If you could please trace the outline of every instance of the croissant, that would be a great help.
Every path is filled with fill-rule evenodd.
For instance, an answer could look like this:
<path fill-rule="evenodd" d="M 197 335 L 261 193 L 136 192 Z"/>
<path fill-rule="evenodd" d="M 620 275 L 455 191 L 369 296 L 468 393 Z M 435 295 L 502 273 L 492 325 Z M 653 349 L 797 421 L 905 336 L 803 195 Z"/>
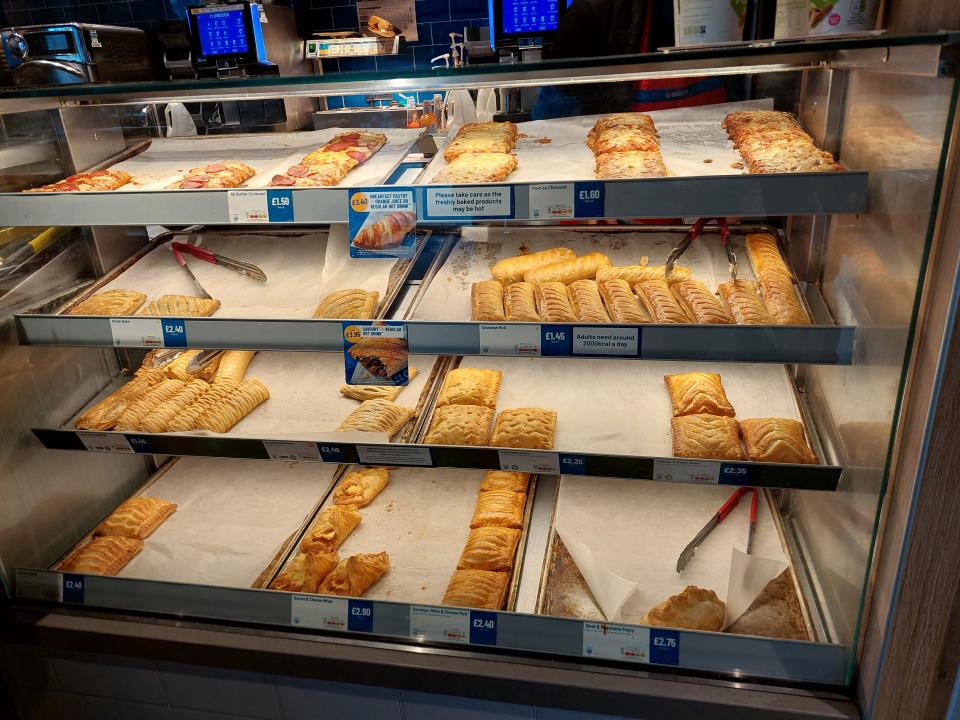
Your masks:
<path fill-rule="evenodd" d="M 165 431 L 167 425 L 173 417 L 198 399 L 210 389 L 209 384 L 203 380 L 195 379 L 187 383 L 168 400 L 157 405 L 144 418 L 140 426 L 143 431 L 151 433 L 159 433 Z"/>
<path fill-rule="evenodd" d="M 411 230 L 415 227 L 417 218 L 416 213 L 404 211 L 395 211 L 387 214 L 378 220 L 361 229 L 354 238 L 352 243 L 354 247 L 372 250 L 394 247 L 400 245 Z"/>
<path fill-rule="evenodd" d="M 333 505 L 326 508 L 319 514 L 311 527 L 301 541 L 300 548 L 302 552 L 309 553 L 334 552 L 361 521 L 361 515 L 354 505 Z"/>
<path fill-rule="evenodd" d="M 201 416 L 224 402 L 229 395 L 233 392 L 237 385 L 231 382 L 225 382 L 212 385 L 208 391 L 168 422 L 166 428 L 166 432 L 182 432 L 194 430 Z"/>
<path fill-rule="evenodd" d="M 260 404 L 266 401 L 270 396 L 268 389 L 258 380 L 247 380 L 234 388 L 226 397 L 223 402 L 210 408 L 197 419 L 196 429 L 204 429 L 220 433 L 225 433 Z"/>
<path fill-rule="evenodd" d="M 119 415 L 114 429 L 124 431 L 139 430 L 143 420 L 153 408 L 173 397 L 185 384 L 180 380 L 168 379 L 159 383 L 141 396 L 127 405 L 125 410 Z"/>
<path fill-rule="evenodd" d="M 236 385 L 240 384 L 249 365 L 255 355 L 255 351 L 230 350 L 225 352 L 220 356 L 220 360 L 214 375 L 213 382 L 215 384 L 230 383 Z"/>
<path fill-rule="evenodd" d="M 341 561 L 332 572 L 330 572 L 320 585 L 318 592 L 322 594 L 337 595 L 344 595 L 357 597 L 361 596 L 386 573 L 390 566 L 389 557 L 385 551 L 375 554 L 359 554 L 351 556 Z"/>

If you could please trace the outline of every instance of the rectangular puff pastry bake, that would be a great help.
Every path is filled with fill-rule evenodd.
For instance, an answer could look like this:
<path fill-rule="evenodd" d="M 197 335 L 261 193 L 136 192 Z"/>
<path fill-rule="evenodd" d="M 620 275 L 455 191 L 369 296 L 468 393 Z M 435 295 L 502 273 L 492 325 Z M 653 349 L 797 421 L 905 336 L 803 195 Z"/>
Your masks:
<path fill-rule="evenodd" d="M 723 627 L 725 616 L 725 603 L 719 599 L 714 591 L 689 585 L 681 593 L 674 595 L 651 608 L 640 620 L 640 624 L 647 625 L 719 632 Z"/>
<path fill-rule="evenodd" d="M 622 113 L 616 113 L 604 116 L 598 119 L 588 133 L 586 144 L 593 150 L 595 147 L 597 137 L 606 130 L 617 127 L 635 127 L 655 129 L 655 125 L 652 117 L 647 114 L 638 112 L 624 112 Z"/>
<path fill-rule="evenodd" d="M 475 512 L 470 525 L 471 529 L 487 526 L 492 526 L 517 529 L 522 528 L 524 507 L 526 502 L 526 494 L 514 492 L 507 490 L 492 490 L 485 492 L 481 492 L 478 496 Z"/>
<path fill-rule="evenodd" d="M 190 169 L 181 179 L 172 184 L 168 188 L 177 189 L 232 188 L 238 186 L 256 174 L 252 167 L 237 161 L 225 161 L 227 162 L 214 163 Z"/>
<path fill-rule="evenodd" d="M 572 250 L 562 247 L 555 247 L 536 252 L 524 254 L 507 258 L 496 263 L 491 269 L 491 274 L 494 279 L 504 284 L 521 281 L 525 273 L 536 268 L 566 260 L 574 259 L 576 255 Z"/>
<path fill-rule="evenodd" d="M 444 149 L 444 159 L 450 162 L 465 154 L 486 153 L 509 153 L 515 148 L 518 132 L 517 126 L 510 122 L 487 122 L 483 123 L 469 123 L 462 126 L 454 138 Z"/>
<path fill-rule="evenodd" d="M 316 319 L 372 319 L 376 310 L 379 294 L 375 291 L 367 291 L 360 289 L 348 289 L 330 293 L 321 300 L 314 312 L 312 317 Z"/>
<path fill-rule="evenodd" d="M 78 315 L 115 316 L 132 315 L 143 305 L 147 296 L 141 292 L 118 289 L 98 293 L 77 304 L 72 308 L 65 314 Z"/>
<path fill-rule="evenodd" d="M 510 471 L 492 471 L 486 471 L 479 491 L 480 493 L 493 490 L 504 490 L 521 493 L 525 493 L 527 489 L 530 477 L 529 473 Z"/>
<path fill-rule="evenodd" d="M 230 391 L 221 402 L 214 405 L 201 414 L 196 422 L 196 429 L 203 429 L 218 433 L 225 433 L 271 396 L 269 390 L 258 380 L 252 379 L 244 381 Z"/>
<path fill-rule="evenodd" d="M 75 174 L 56 182 L 27 190 L 23 192 L 65 192 L 110 191 L 115 190 L 131 182 L 132 178 L 129 174 L 122 171 L 105 169 Z"/>
<path fill-rule="evenodd" d="M 361 521 L 361 514 L 355 505 L 338 505 L 334 504 L 324 509 L 320 512 L 308 531 L 301 540 L 300 547 L 301 551 L 307 553 L 332 553 L 340 546 Z"/>
<path fill-rule="evenodd" d="M 500 322 L 506 319 L 502 284 L 496 280 L 487 280 L 472 284 L 471 290 L 471 320 Z"/>
<path fill-rule="evenodd" d="M 543 322 L 572 322 L 577 320 L 567 292 L 566 285 L 561 282 L 543 282 L 535 285 L 535 299 L 538 312 Z"/>
<path fill-rule="evenodd" d="M 389 555 L 385 552 L 357 554 L 341 560 L 334 570 L 329 573 L 319 586 L 318 594 L 360 597 L 390 569 Z"/>
<path fill-rule="evenodd" d="M 143 540 L 116 535 L 110 536 L 96 536 L 68 556 L 59 566 L 59 571 L 86 574 L 115 575 L 143 548 Z"/>
<path fill-rule="evenodd" d="M 283 570 L 269 585 L 269 589 L 301 593 L 316 593 L 320 582 L 338 565 L 338 558 L 336 552 L 300 552 L 291 560 Z"/>
<path fill-rule="evenodd" d="M 677 301 L 691 320 L 701 324 L 731 324 L 733 320 L 718 297 L 703 283 L 697 280 L 690 279 L 677 282 L 670 283 L 670 289 Z"/>
<path fill-rule="evenodd" d="M 674 417 L 695 414 L 720 415 L 734 417 L 736 413 L 726 396 L 719 373 L 692 372 L 683 374 L 663 375 L 671 401 Z"/>
<path fill-rule="evenodd" d="M 536 306 L 535 291 L 536 287 L 533 283 L 521 282 L 515 282 L 505 288 L 503 292 L 506 320 L 521 322 L 539 322 L 540 318 Z"/>
<path fill-rule="evenodd" d="M 649 315 L 633 293 L 628 282 L 622 279 L 613 279 L 598 283 L 599 291 L 608 314 L 612 322 L 633 324 L 640 323 L 649 323 L 651 319 Z"/>
<path fill-rule="evenodd" d="M 494 447 L 501 447 L 551 450 L 554 446 L 557 418 L 557 411 L 534 407 L 506 409 L 498 413 L 490 443 Z"/>
<path fill-rule="evenodd" d="M 718 286 L 718 292 L 726 307 L 737 324 L 774 324 L 773 318 L 764 305 L 753 281 L 739 279 L 725 282 Z"/>
<path fill-rule="evenodd" d="M 414 415 L 415 409 L 398 405 L 388 400 L 375 399 L 363 402 L 340 423 L 336 431 L 351 431 L 382 432 L 393 438 Z"/>
<path fill-rule="evenodd" d="M 636 151 L 659 152 L 660 145 L 658 136 L 654 128 L 646 126 L 620 126 L 603 130 L 596 138 L 593 148 L 595 155 L 602 155 L 606 153 L 617 152 Z"/>
<path fill-rule="evenodd" d="M 385 488 L 389 481 L 389 470 L 385 467 L 369 467 L 348 473 L 340 482 L 335 490 L 333 500 L 336 505 L 350 505 L 359 508 L 366 507 Z"/>
<path fill-rule="evenodd" d="M 346 397 L 360 401 L 376 399 L 383 399 L 395 401 L 405 386 L 378 386 L 356 385 L 343 384 L 340 389 L 340 394 Z M 408 380 L 412 380 L 420 373 L 416 367 L 410 366 L 408 369 Z"/>
<path fill-rule="evenodd" d="M 494 413 L 493 409 L 482 406 L 460 405 L 448 405 L 435 409 L 429 429 L 423 441 L 426 444 L 484 446 L 490 443 L 490 426 Z"/>
<path fill-rule="evenodd" d="M 164 520 L 176 510 L 176 504 L 157 498 L 138 496 L 127 500 L 122 503 L 103 521 L 94 530 L 94 535 L 109 536 L 120 536 L 142 540 L 152 533 Z"/>
<path fill-rule="evenodd" d="M 780 418 L 753 418 L 740 421 L 740 426 L 748 459 L 761 462 L 816 464 L 819 460 L 807 443 L 802 423 L 794 419 Z"/>
<path fill-rule="evenodd" d="M 670 285 L 664 280 L 657 279 L 640 282 L 635 285 L 636 292 L 654 323 L 689 323 L 691 320 L 670 290 Z"/>
<path fill-rule="evenodd" d="M 510 577 L 510 573 L 479 570 L 456 570 L 451 577 L 446 591 L 441 601 L 442 605 L 483 609 L 499 610 L 503 608 L 506 599 Z"/>
<path fill-rule="evenodd" d="M 497 399 L 502 381 L 502 372 L 498 370 L 460 367 L 450 371 L 445 378 L 438 398 L 436 402 L 437 408 L 449 405 L 473 405 L 482 406 L 492 409 L 496 407 Z"/>
<path fill-rule="evenodd" d="M 599 283 L 616 279 L 624 280 L 632 286 L 639 282 L 650 280 L 665 280 L 665 265 L 631 265 L 629 266 L 618 266 L 602 267 L 597 270 L 596 279 Z M 669 278 L 670 283 L 691 279 L 690 268 L 674 266 Z"/>
<path fill-rule="evenodd" d="M 155 301 L 151 301 L 139 311 L 137 315 L 154 316 L 180 316 L 203 317 L 212 315 L 221 305 L 219 301 L 214 299 L 181 295 L 163 295 Z"/>
<path fill-rule="evenodd" d="M 603 304 L 596 281 L 584 279 L 572 282 L 567 288 L 571 306 L 578 321 L 594 323 L 610 323 L 610 318 Z"/>
<path fill-rule="evenodd" d="M 673 456 L 684 458 L 699 458 L 721 460 L 744 460 L 745 456 L 740 445 L 738 422 L 731 417 L 702 414 L 694 414 L 671 418 Z"/>
<path fill-rule="evenodd" d="M 669 174 L 663 162 L 660 152 L 656 151 L 639 151 L 611 152 L 600 155 L 596 158 L 595 174 L 598 179 L 625 179 L 651 177 L 664 177 Z"/>
<path fill-rule="evenodd" d="M 372 375 L 377 377 L 390 378 L 407 368 L 409 354 L 406 338 L 376 337 L 368 337 L 360 340 L 351 346 L 349 353 L 351 357 L 355 359 Z"/>
<path fill-rule="evenodd" d="M 484 526 L 471 530 L 457 566 L 458 570 L 482 570 L 508 572 L 512 569 L 515 555 L 521 532 L 517 529 L 494 526 Z"/>
<path fill-rule="evenodd" d="M 602 253 L 594 252 L 575 258 L 561 261 L 529 270 L 524 275 L 524 281 L 535 283 L 558 282 L 569 284 L 577 280 L 594 278 L 599 268 L 612 265 L 610 258 Z"/>
<path fill-rule="evenodd" d="M 471 153 L 458 156 L 439 172 L 432 180 L 430 184 L 451 184 L 494 183 L 503 182 L 507 177 L 517 166 L 517 160 L 513 155 L 501 153 Z"/>

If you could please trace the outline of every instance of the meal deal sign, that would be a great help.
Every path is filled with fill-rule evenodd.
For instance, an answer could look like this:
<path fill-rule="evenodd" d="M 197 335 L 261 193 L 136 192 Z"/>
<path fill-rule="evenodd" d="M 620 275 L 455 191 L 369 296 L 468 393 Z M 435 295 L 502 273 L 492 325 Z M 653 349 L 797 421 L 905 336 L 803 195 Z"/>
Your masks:
<path fill-rule="evenodd" d="M 390 189 L 364 188 L 351 189 L 348 194 L 348 226 L 350 241 L 350 255 L 354 258 L 412 258 L 416 252 L 416 235 L 417 211 L 414 190 L 409 187 L 391 187 Z"/>
<path fill-rule="evenodd" d="M 430 186 L 425 188 L 423 217 L 427 220 L 462 220 L 467 221 L 475 219 L 512 219 L 515 213 L 514 190 L 513 186 Z"/>
<path fill-rule="evenodd" d="M 345 360 L 346 382 L 353 385 L 406 386 L 409 382 L 408 359 L 408 344 L 405 323 L 384 321 L 343 321 L 344 355 Z"/>

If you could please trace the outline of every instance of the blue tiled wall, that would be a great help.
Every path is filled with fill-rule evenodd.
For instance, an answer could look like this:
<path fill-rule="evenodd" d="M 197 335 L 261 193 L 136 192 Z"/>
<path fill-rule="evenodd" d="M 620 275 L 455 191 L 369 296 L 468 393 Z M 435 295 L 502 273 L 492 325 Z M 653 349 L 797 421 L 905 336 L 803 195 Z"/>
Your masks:
<path fill-rule="evenodd" d="M 175 19 L 177 15 L 169 0 L 1 0 L 0 5 L 0 23 L 14 25 L 53 23 L 68 21 L 87 22 L 141 27 L 145 29 L 153 29 L 157 21 L 163 19 Z"/>

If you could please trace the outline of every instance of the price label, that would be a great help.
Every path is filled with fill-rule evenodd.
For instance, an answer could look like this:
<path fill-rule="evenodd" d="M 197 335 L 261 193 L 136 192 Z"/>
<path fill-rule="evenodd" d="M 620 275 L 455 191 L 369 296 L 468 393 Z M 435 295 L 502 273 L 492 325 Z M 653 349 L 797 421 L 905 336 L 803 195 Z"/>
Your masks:
<path fill-rule="evenodd" d="M 541 331 L 539 325 L 493 324 L 479 324 L 479 341 L 481 354 L 505 356 L 526 355 L 536 356 L 540 354 Z"/>
<path fill-rule="evenodd" d="M 173 318 L 161 318 L 163 338 L 163 346 L 167 348 L 173 348 L 178 347 L 183 348 L 187 348 L 187 336 L 185 330 L 185 324 L 183 319 Z"/>
<path fill-rule="evenodd" d="M 356 445 L 359 462 L 362 464 L 415 466 L 433 467 L 432 457 L 429 448 L 388 445 Z"/>
<path fill-rule="evenodd" d="M 319 444 L 320 457 L 324 463 L 346 463 L 348 460 L 344 446 L 328 444 Z"/>
<path fill-rule="evenodd" d="M 62 601 L 67 603 L 84 604 L 84 595 L 85 577 L 82 575 L 67 573 L 62 574 Z"/>
<path fill-rule="evenodd" d="M 294 221 L 293 190 L 267 190 L 267 199 L 268 221 L 271 223 L 288 223 Z"/>
<path fill-rule="evenodd" d="M 164 335 L 161 318 L 110 318 L 110 327 L 114 347 L 147 347 L 154 348 L 163 347 L 164 341 Z"/>
<path fill-rule="evenodd" d="M 15 589 L 17 598 L 54 602 L 61 602 L 63 598 L 62 593 L 63 587 L 61 574 L 53 572 L 22 569 L 17 569 L 15 573 Z"/>
<path fill-rule="evenodd" d="M 646 628 L 610 623 L 587 622 L 583 624 L 583 641 L 582 654 L 586 657 L 644 663 L 649 662 L 649 652 L 650 630 Z"/>
<path fill-rule="evenodd" d="M 270 221 L 267 196 L 267 190 L 228 190 L 227 197 L 229 223 L 266 223 Z"/>
<path fill-rule="evenodd" d="M 650 634 L 650 661 L 654 663 L 670 665 L 679 665 L 679 651 L 680 639 L 679 632 L 672 630 L 667 630 L 655 628 L 651 628 L 649 632 Z"/>
<path fill-rule="evenodd" d="M 560 470 L 560 461 L 558 453 L 526 450 L 503 449 L 498 451 L 500 466 L 500 470 L 547 474 L 558 474 Z"/>
<path fill-rule="evenodd" d="M 595 355 L 636 357 L 638 353 L 640 328 L 623 328 L 609 329 L 594 327 L 573 327 L 572 351 L 573 355 Z"/>
<path fill-rule="evenodd" d="M 605 186 L 604 182 L 587 181 L 574 183 L 574 210 L 576 218 L 592 218 L 604 216 Z"/>
<path fill-rule="evenodd" d="M 529 219 L 565 219 L 574 217 L 574 187 L 572 183 L 551 183 L 549 184 L 534 184 L 529 186 Z"/>
<path fill-rule="evenodd" d="M 388 188 L 369 188 L 357 187 L 349 189 L 347 216 L 351 258 L 412 258 L 416 253 L 416 233 L 417 203 L 413 187 L 392 186 Z"/>
<path fill-rule="evenodd" d="M 558 325 L 541 325 L 541 356 L 567 357 L 571 355 L 572 341 L 572 330 L 571 326 Z"/>
<path fill-rule="evenodd" d="M 320 462 L 321 458 L 319 449 L 316 443 L 305 441 L 262 440 L 264 447 L 271 460 L 302 462 Z"/>
<path fill-rule="evenodd" d="M 374 607 L 372 601 L 354 600 L 349 600 L 348 605 L 348 630 L 358 632 L 373 633 Z"/>
<path fill-rule="evenodd" d="M 587 475 L 587 469 L 586 458 L 580 455 L 560 454 L 560 473 L 567 475 Z"/>
<path fill-rule="evenodd" d="M 497 644 L 497 630 L 498 618 L 497 613 L 484 611 L 470 611 L 470 643 L 494 646 Z"/>
<path fill-rule="evenodd" d="M 671 459 L 654 459 L 653 480 L 664 482 L 675 482 L 697 484 L 718 484 L 719 480 L 720 463 L 715 461 L 691 459 L 675 458 Z"/>
<path fill-rule="evenodd" d="M 470 638 L 470 611 L 465 609 L 435 607 L 431 606 L 410 606 L 410 636 L 416 638 L 436 641 L 458 643 L 468 643 Z"/>
<path fill-rule="evenodd" d="M 136 435 L 126 434 L 125 437 L 130 446 L 135 453 L 146 454 L 152 454 L 156 452 L 151 442 L 149 437 L 141 435 Z"/>
<path fill-rule="evenodd" d="M 425 193 L 424 208 L 424 218 L 430 220 L 512 219 L 514 215 L 514 203 L 513 186 L 458 186 L 452 187 L 428 186 Z"/>
<path fill-rule="evenodd" d="M 77 431 L 77 435 L 87 451 L 114 453 L 131 454 L 135 452 L 123 434 L 119 433 L 87 431 Z"/>
<path fill-rule="evenodd" d="M 312 595 L 293 595 L 291 599 L 291 625 L 298 627 L 343 631 L 348 628 L 348 600 L 343 598 L 334 598 Z"/>
<path fill-rule="evenodd" d="M 752 478 L 756 471 L 755 467 L 750 465 L 735 463 L 721 463 L 719 475 L 719 483 L 727 485 L 754 485 Z"/>

